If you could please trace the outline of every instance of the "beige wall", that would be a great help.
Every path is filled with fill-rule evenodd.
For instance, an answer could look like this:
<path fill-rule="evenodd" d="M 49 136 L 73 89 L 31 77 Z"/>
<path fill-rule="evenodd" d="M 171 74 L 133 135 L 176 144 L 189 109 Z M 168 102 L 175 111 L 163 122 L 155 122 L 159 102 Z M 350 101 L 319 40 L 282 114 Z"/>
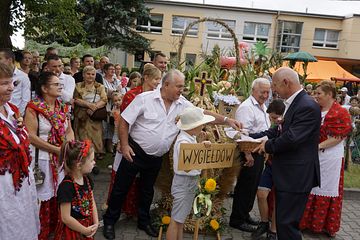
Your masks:
<path fill-rule="evenodd" d="M 278 20 L 303 22 L 303 26 L 300 44 L 300 50 L 308 52 L 316 56 L 335 58 L 339 58 L 360 59 L 360 16 L 348 18 L 340 17 L 327 17 L 315 15 L 310 15 L 282 13 L 277 13 L 273 11 L 255 12 L 246 11 L 239 9 L 207 8 L 196 6 L 184 6 L 168 5 L 160 3 L 147 3 L 147 6 L 152 9 L 151 13 L 163 14 L 163 28 L 161 34 L 147 33 L 140 33 L 146 38 L 153 40 L 151 45 L 154 51 L 161 51 L 170 57 L 170 52 L 177 52 L 179 44 L 180 36 L 173 35 L 171 32 L 173 15 L 202 18 L 203 17 L 210 17 L 219 19 L 236 20 L 235 32 L 239 41 L 242 41 L 242 35 L 245 21 L 264 23 L 270 23 L 271 27 L 269 35 L 268 45 L 273 49 L 276 45 L 277 24 Z M 216 43 L 223 49 L 231 49 L 234 43 L 230 40 L 208 39 L 206 33 L 206 27 L 204 22 L 199 25 L 198 37 L 193 37 L 189 36 L 186 38 L 182 53 L 182 59 L 185 59 L 185 53 L 192 53 L 197 55 L 196 61 L 199 62 L 199 54 L 203 51 L 210 52 Z M 315 28 L 320 28 L 332 30 L 340 30 L 339 40 L 337 49 L 313 47 L 313 43 Z M 128 58 L 128 65 L 132 68 L 133 59 Z M 149 56 L 145 56 L 145 60 L 149 60 Z"/>

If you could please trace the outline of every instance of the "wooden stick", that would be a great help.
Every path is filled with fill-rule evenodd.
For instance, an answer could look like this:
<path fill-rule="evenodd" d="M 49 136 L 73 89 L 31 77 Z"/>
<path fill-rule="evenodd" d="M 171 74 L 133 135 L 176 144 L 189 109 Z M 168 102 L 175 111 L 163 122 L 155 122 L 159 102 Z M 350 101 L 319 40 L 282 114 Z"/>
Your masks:
<path fill-rule="evenodd" d="M 158 240 L 161 240 L 162 239 L 163 227 L 164 226 L 160 226 L 158 238 Z"/>
<path fill-rule="evenodd" d="M 196 240 L 198 240 L 199 228 L 200 223 L 200 219 L 197 219 L 196 222 L 194 231 L 194 235 L 193 239 Z"/>
<path fill-rule="evenodd" d="M 219 231 L 217 231 L 217 240 L 221 240 L 221 236 Z"/>

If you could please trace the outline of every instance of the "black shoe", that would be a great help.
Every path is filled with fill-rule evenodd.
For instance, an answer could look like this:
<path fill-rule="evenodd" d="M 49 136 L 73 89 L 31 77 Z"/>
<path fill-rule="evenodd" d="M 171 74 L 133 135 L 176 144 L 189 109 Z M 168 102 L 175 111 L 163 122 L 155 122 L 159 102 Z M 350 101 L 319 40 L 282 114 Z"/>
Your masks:
<path fill-rule="evenodd" d="M 245 220 L 245 222 L 251 225 L 252 225 L 256 226 L 260 224 L 260 221 L 258 221 L 249 216 L 249 218 Z"/>
<path fill-rule="evenodd" d="M 103 235 L 106 239 L 110 239 L 111 240 L 115 239 L 115 233 L 114 226 L 112 225 L 104 225 L 103 230 Z"/>
<path fill-rule="evenodd" d="M 146 234 L 152 237 L 158 237 L 158 232 L 149 224 L 145 226 L 139 225 L 138 224 L 138 228 L 146 232 Z"/>
<path fill-rule="evenodd" d="M 230 226 L 239 230 L 247 232 L 252 232 L 256 231 L 256 227 L 253 226 L 247 223 L 237 224 L 233 224 L 229 223 Z"/>
<path fill-rule="evenodd" d="M 266 240 L 277 240 L 277 234 L 269 230 L 267 233 L 267 235 L 265 239 Z"/>
<path fill-rule="evenodd" d="M 260 222 L 260 223 L 257 228 L 256 231 L 251 234 L 252 239 L 256 240 L 257 239 L 269 230 L 269 222 Z"/>

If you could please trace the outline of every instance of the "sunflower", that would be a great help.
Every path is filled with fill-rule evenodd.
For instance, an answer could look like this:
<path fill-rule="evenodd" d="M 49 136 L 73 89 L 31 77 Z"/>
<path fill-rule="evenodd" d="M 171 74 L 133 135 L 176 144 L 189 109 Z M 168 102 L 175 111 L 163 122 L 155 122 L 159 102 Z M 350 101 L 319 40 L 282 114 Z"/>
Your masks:
<path fill-rule="evenodd" d="M 171 223 L 170 222 L 171 218 L 168 216 L 166 215 L 162 217 L 162 223 L 163 225 L 167 225 Z"/>
<path fill-rule="evenodd" d="M 210 225 L 213 230 L 216 231 L 219 229 L 219 224 L 217 220 L 216 219 L 212 219 L 210 222 Z"/>
<path fill-rule="evenodd" d="M 214 179 L 210 178 L 206 181 L 205 186 L 205 190 L 209 193 L 213 192 L 216 188 L 216 181 Z"/>

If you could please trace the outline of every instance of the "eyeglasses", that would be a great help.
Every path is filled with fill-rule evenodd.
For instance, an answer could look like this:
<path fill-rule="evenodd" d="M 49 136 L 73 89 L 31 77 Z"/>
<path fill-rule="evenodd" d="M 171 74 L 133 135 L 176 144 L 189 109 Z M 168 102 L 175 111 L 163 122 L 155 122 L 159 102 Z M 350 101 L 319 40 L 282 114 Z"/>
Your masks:
<path fill-rule="evenodd" d="M 52 86 L 50 85 L 54 85 L 54 86 L 63 88 L 64 86 L 64 84 L 60 83 L 52 83 L 48 84 L 48 85 Z"/>

